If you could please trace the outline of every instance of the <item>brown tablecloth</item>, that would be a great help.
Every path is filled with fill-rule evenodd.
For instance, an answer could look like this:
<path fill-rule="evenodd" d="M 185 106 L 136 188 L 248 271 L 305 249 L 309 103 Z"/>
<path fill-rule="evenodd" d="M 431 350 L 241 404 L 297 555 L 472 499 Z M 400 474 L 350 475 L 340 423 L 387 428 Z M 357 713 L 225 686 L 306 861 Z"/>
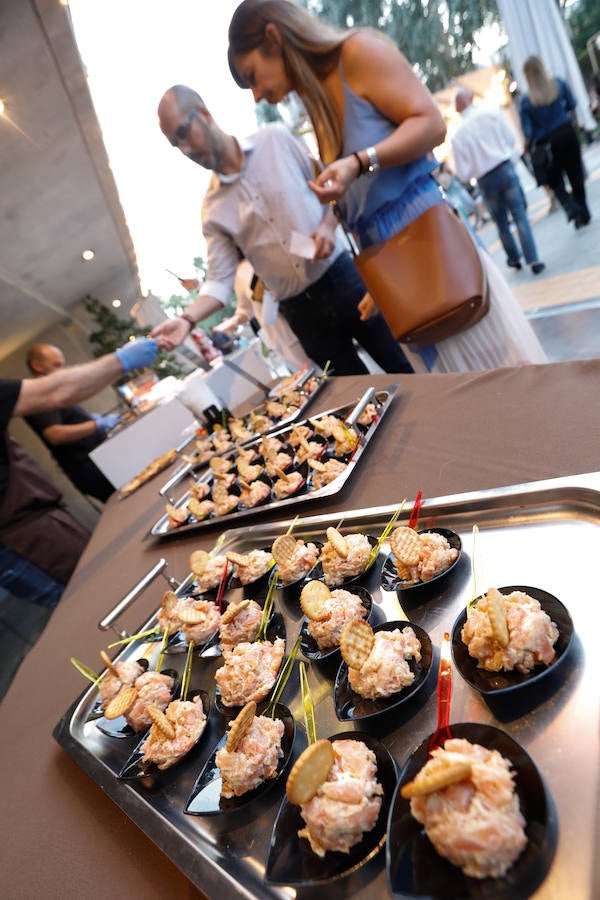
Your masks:
<path fill-rule="evenodd" d="M 178 578 L 187 574 L 190 549 L 212 545 L 220 529 L 160 542 L 143 538 L 164 510 L 164 501 L 156 494 L 168 472 L 122 502 L 112 497 L 60 604 L 34 650 L 26 658 L 0 708 L 0 768 L 2 779 L 0 854 L 3 896 L 12 898 L 134 898 L 198 898 L 200 894 L 164 855 L 65 753 L 51 738 L 53 727 L 85 686 L 68 659 L 72 655 L 100 669 L 99 652 L 109 641 L 95 625 L 162 556 L 169 561 L 169 570 Z M 425 498 L 599 470 L 600 440 L 600 359 L 461 375 L 404 375 L 394 402 L 343 492 L 328 501 L 306 505 L 306 514 L 393 504 L 422 490 Z M 390 375 L 332 378 L 310 412 L 319 412 L 357 399 L 371 383 L 380 389 L 394 381 Z M 144 594 L 122 621 L 132 631 L 158 607 L 165 583 L 158 581 Z"/>

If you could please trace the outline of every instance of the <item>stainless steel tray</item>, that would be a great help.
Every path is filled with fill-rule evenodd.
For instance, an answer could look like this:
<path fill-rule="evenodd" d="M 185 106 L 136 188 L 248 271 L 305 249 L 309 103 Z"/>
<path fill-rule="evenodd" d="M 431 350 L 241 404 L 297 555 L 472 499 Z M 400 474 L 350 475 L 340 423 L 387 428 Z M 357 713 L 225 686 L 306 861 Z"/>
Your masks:
<path fill-rule="evenodd" d="M 275 422 L 261 433 L 257 432 L 245 440 L 234 443 L 234 447 L 244 447 L 252 443 L 260 437 L 269 435 L 283 427 L 290 425 L 303 417 L 309 407 L 324 387 L 328 377 L 326 373 L 315 375 L 315 368 L 310 368 L 295 380 L 289 390 L 300 390 L 304 398 L 302 404 L 294 412 Z M 190 460 L 177 469 L 159 493 L 167 493 L 186 476 L 207 467 L 211 459 L 218 456 L 225 455 L 230 451 L 215 451 L 213 455 L 200 462 L 194 458 L 194 451 L 190 456 Z M 262 414 L 265 410 L 266 399 L 255 407 L 249 412 L 238 417 L 249 425 L 251 413 Z M 177 448 L 179 454 L 187 455 L 183 453 L 196 438 L 191 436 Z M 313 376 L 316 383 L 315 387 L 308 394 L 303 388 Z M 267 400 L 278 400 L 279 394 L 274 387 L 269 393 Z"/>
<path fill-rule="evenodd" d="M 502 728 L 527 749 L 541 774 L 552 797 L 558 822 L 558 845 L 550 871 L 534 896 L 546 900 L 583 900 L 600 895 L 600 882 L 596 859 L 599 844 L 598 701 L 600 662 L 596 644 L 600 623 L 594 579 L 600 530 L 600 473 L 427 500 L 422 508 L 420 524 L 449 527 L 461 536 L 464 556 L 450 577 L 426 593 L 402 593 L 404 615 L 426 630 L 437 647 L 470 597 L 472 584 L 469 561 L 472 525 L 479 524 L 483 585 L 523 584 L 541 587 L 557 596 L 571 613 L 576 634 L 566 659 L 537 692 L 514 695 L 508 703 L 489 705 L 454 672 L 451 722 L 482 722 Z M 224 726 L 219 716 L 211 716 L 211 731 L 200 754 L 153 786 L 119 783 L 115 776 L 132 748 L 104 736 L 86 719 L 97 697 L 96 688 L 90 688 L 70 707 L 56 727 L 54 737 L 118 805 L 149 835 L 195 884 L 211 897 L 307 898 L 388 897 L 383 851 L 355 873 L 333 884 L 307 889 L 277 888 L 264 883 L 264 868 L 273 823 L 283 794 L 283 783 L 277 783 L 256 808 L 237 816 L 201 818 L 184 815 L 183 808 L 196 777 Z M 436 697 L 434 689 L 406 712 L 399 711 L 391 730 L 379 732 L 375 723 L 370 730 L 389 748 L 400 768 L 417 745 L 436 727 Z M 400 499 L 391 506 L 365 510 L 346 511 L 300 519 L 294 529 L 297 536 L 318 538 L 344 515 L 343 529 L 380 533 Z M 322 737 L 347 730 L 348 724 L 336 720 L 332 696 L 334 670 L 311 663 L 309 679 L 315 702 L 318 732 Z M 289 527 L 286 521 L 225 532 L 222 548 L 241 552 L 267 544 Z M 378 570 L 388 548 L 384 544 L 378 563 L 363 583 L 370 590 L 379 614 L 386 620 L 399 618 L 398 597 L 378 589 Z M 288 648 L 295 639 L 302 617 L 295 594 L 277 593 L 276 602 L 286 621 Z M 281 700 L 291 708 L 299 724 L 296 753 L 304 746 L 297 672 L 293 674 Z M 218 661 L 207 659 L 197 665 L 204 667 L 207 689 Z M 145 643 L 124 650 L 121 658 L 137 657 L 149 648 Z"/>
<path fill-rule="evenodd" d="M 395 383 L 384 389 L 376 392 L 371 389 L 378 414 L 377 419 L 368 427 L 357 448 L 351 457 L 343 473 L 333 481 L 319 489 L 306 489 L 286 499 L 275 500 L 250 508 L 239 507 L 229 514 L 211 517 L 200 521 L 190 521 L 176 527 L 169 526 L 169 516 L 165 514 L 151 527 L 150 534 L 155 537 L 169 538 L 188 531 L 194 531 L 222 525 L 229 525 L 250 516 L 255 518 L 266 511 L 283 510 L 291 506 L 300 507 L 307 503 L 340 492 L 351 475 L 379 426 L 392 401 L 399 384 Z M 173 478 L 160 492 L 177 508 L 185 506 L 191 493 L 187 491 L 177 499 L 172 495 L 172 489 L 175 485 Z M 349 404 L 320 413 L 316 418 L 331 414 L 344 418 L 352 411 L 353 405 Z M 278 437 L 283 440 L 293 427 L 298 427 L 309 422 L 305 419 L 291 426 L 281 427 L 270 433 L 270 437 Z M 212 473 L 204 473 L 196 481 L 211 483 Z M 244 445 L 246 449 L 260 445 L 262 437 Z M 222 454 L 223 458 L 236 458 L 237 450 Z M 365 393 L 362 402 L 368 397 Z"/>

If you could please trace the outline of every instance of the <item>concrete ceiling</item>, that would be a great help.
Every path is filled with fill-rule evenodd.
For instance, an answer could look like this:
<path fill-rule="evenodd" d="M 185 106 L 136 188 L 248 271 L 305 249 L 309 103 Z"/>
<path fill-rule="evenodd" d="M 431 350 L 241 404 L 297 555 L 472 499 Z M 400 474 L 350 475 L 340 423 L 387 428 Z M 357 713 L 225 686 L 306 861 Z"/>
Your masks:
<path fill-rule="evenodd" d="M 129 234 L 87 84 L 85 71 L 73 37 L 68 8 L 56 0 L 0 0 L 0 98 L 5 102 L 5 115 L 0 117 L 0 360 L 30 341 L 47 328 L 72 317 L 85 321 L 79 302 L 87 293 L 108 304 L 118 296 L 127 309 L 139 298 L 140 286 L 134 248 Z M 82 261 L 81 252 L 93 248 L 96 257 L 90 263 Z"/>

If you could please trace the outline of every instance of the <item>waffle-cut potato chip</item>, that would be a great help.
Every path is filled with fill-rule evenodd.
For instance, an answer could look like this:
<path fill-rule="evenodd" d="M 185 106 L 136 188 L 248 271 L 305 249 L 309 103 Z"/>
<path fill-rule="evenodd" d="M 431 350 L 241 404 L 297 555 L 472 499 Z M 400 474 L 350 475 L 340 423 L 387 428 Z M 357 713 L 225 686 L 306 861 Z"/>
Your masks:
<path fill-rule="evenodd" d="M 115 666 L 115 665 L 105 651 L 101 649 L 100 654 L 102 659 L 108 671 L 113 675 L 118 678 L 120 678 L 118 671 Z"/>
<path fill-rule="evenodd" d="M 179 599 L 175 593 L 171 590 L 165 591 L 162 601 L 162 610 L 167 618 L 171 618 L 175 613 L 175 611 L 179 603 Z"/>
<path fill-rule="evenodd" d="M 396 559 L 407 566 L 415 566 L 419 562 L 420 556 L 420 542 L 417 532 L 413 529 L 406 526 L 400 526 L 393 531 L 390 537 L 390 546 L 393 554 Z"/>
<path fill-rule="evenodd" d="M 149 705 L 145 710 L 158 730 L 166 739 L 172 740 L 175 736 L 176 733 L 173 725 L 162 711 L 156 705 Z"/>
<path fill-rule="evenodd" d="M 316 471 L 321 472 L 326 471 L 326 465 L 319 460 L 313 459 L 308 459 L 308 465 Z"/>
<path fill-rule="evenodd" d="M 290 535 L 283 535 L 276 538 L 272 546 L 272 554 L 277 564 L 284 564 L 292 560 L 296 549 L 296 540 Z"/>
<path fill-rule="evenodd" d="M 335 551 L 341 558 L 346 559 L 349 553 L 349 547 L 346 539 L 336 528 L 328 527 L 326 531 L 327 538 L 329 542 L 333 547 Z"/>
<path fill-rule="evenodd" d="M 434 793 L 471 776 L 471 764 L 470 760 L 436 758 L 429 761 L 426 765 L 416 776 L 414 780 L 404 785 L 401 789 L 401 796 L 406 799 Z"/>
<path fill-rule="evenodd" d="M 227 551 L 225 554 L 226 557 L 231 563 L 244 566 L 248 565 L 249 556 L 244 554 L 240 554 L 236 552 L 232 551 Z"/>
<path fill-rule="evenodd" d="M 374 633 L 369 623 L 361 619 L 348 622 L 341 631 L 340 640 L 340 648 L 342 657 L 349 667 L 360 671 L 370 655 L 374 642 Z"/>
<path fill-rule="evenodd" d="M 206 620 L 206 613 L 203 611 L 192 605 L 182 605 L 178 612 L 178 617 L 183 624 L 192 626 L 200 624 Z"/>
<path fill-rule="evenodd" d="M 242 611 L 250 605 L 250 598 L 246 598 L 238 603 L 230 604 L 223 614 L 221 624 L 225 625 L 229 623 Z"/>
<path fill-rule="evenodd" d="M 274 471 L 277 477 L 286 482 L 286 483 L 290 481 L 290 477 L 279 467 L 278 466 L 274 466 Z"/>
<path fill-rule="evenodd" d="M 110 720 L 115 719 L 124 714 L 134 705 L 137 697 L 137 690 L 133 687 L 128 687 L 121 690 L 107 705 L 104 711 L 105 718 Z"/>
<path fill-rule="evenodd" d="M 192 573 L 198 576 L 201 576 L 205 570 L 210 558 L 208 552 L 204 550 L 196 550 L 190 555 L 189 562 L 190 569 Z"/>
<path fill-rule="evenodd" d="M 187 509 L 196 519 L 200 520 L 205 518 L 210 514 L 214 507 L 214 503 L 210 500 L 203 500 L 201 501 L 194 497 L 190 497 L 187 504 Z"/>
<path fill-rule="evenodd" d="M 308 802 L 317 792 L 320 786 L 326 781 L 335 759 L 333 748 L 330 741 L 322 739 L 308 746 L 296 761 L 288 777 L 286 787 L 286 794 L 289 801 L 295 804 L 303 804 Z"/>
<path fill-rule="evenodd" d="M 236 718 L 231 724 L 226 743 L 226 749 L 231 752 L 235 751 L 249 728 L 256 714 L 256 705 L 255 701 L 249 701 L 242 709 Z"/>
<path fill-rule="evenodd" d="M 405 581 L 412 581 L 412 576 L 410 570 L 405 564 L 401 562 L 396 559 L 396 567 L 399 578 Z"/>
<path fill-rule="evenodd" d="M 324 582 L 317 580 L 311 580 L 303 587 L 300 597 L 300 602 L 301 608 L 308 619 L 315 621 L 321 621 L 325 619 L 324 608 L 325 603 L 331 596 L 331 592 Z"/>
<path fill-rule="evenodd" d="M 487 612 L 490 622 L 494 638 L 501 647 L 507 647 L 509 640 L 509 635 L 504 598 L 497 589 L 492 587 L 487 592 Z"/>
<path fill-rule="evenodd" d="M 166 511 L 170 525 L 180 525 L 184 523 L 188 517 L 188 512 L 186 507 L 176 507 L 169 503 L 166 503 Z"/>

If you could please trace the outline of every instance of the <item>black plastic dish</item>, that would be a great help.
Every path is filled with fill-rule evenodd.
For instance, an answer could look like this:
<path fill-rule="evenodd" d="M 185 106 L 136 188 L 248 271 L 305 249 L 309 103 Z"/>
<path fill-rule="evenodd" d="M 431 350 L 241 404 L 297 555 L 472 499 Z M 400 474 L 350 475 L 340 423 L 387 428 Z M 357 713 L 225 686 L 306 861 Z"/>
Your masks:
<path fill-rule="evenodd" d="M 382 623 L 373 629 L 374 633 L 381 631 L 392 631 L 410 626 L 421 644 L 421 661 L 408 660 L 409 667 L 415 676 L 413 683 L 386 698 L 367 699 L 354 692 L 350 686 L 348 678 L 348 665 L 342 661 L 337 674 L 334 689 L 334 703 L 337 717 L 340 721 L 351 720 L 365 720 L 388 713 L 396 709 L 418 693 L 425 684 L 432 664 L 433 654 L 432 644 L 427 632 L 412 622 L 402 620 Z"/>
<path fill-rule="evenodd" d="M 273 570 L 273 564 L 268 569 L 252 581 L 243 583 L 237 575 L 232 576 L 227 589 L 230 590 L 236 590 L 240 589 L 244 591 L 249 590 L 253 592 L 257 590 L 261 590 L 268 582 Z M 258 548 L 270 554 L 271 552 L 271 546 L 265 546 Z"/>
<path fill-rule="evenodd" d="M 542 609 L 557 626 L 559 633 L 555 646 L 555 658 L 549 665 L 539 664 L 531 672 L 526 674 L 515 671 L 490 672 L 478 667 L 477 660 L 469 655 L 467 647 L 461 639 L 461 632 L 467 618 L 466 608 L 461 612 L 454 624 L 451 637 L 452 654 L 455 665 L 463 678 L 469 685 L 483 695 L 498 696 L 535 684 L 553 672 L 566 656 L 573 637 L 573 624 L 568 610 L 555 596 L 539 588 L 519 585 L 499 587 L 500 594 L 509 594 L 514 591 L 521 591 L 538 600 Z"/>
<path fill-rule="evenodd" d="M 418 534 L 435 533 L 443 535 L 448 541 L 450 547 L 459 551 L 456 560 L 444 571 L 428 581 L 420 581 L 414 584 L 408 584 L 401 579 L 398 574 L 393 554 L 389 554 L 383 564 L 381 576 L 381 584 L 384 589 L 395 591 L 411 591 L 421 589 L 435 585 L 448 576 L 456 567 L 461 559 L 462 549 L 462 543 L 460 537 L 456 532 L 440 527 L 422 529 Z"/>
<path fill-rule="evenodd" d="M 409 758 L 401 773 L 389 816 L 386 851 L 388 885 L 391 895 L 406 898 L 435 898 L 439 900 L 453 900 L 472 897 L 488 900 L 511 900 L 528 898 L 543 881 L 550 867 L 556 846 L 556 825 L 550 800 L 541 777 L 533 761 L 521 745 L 506 733 L 495 727 L 477 723 L 460 723 L 449 726 L 453 737 L 462 738 L 499 752 L 510 762 L 515 773 L 515 788 L 518 795 L 521 811 L 526 821 L 527 847 L 503 877 L 480 879 L 465 876 L 461 870 L 439 855 L 427 837 L 423 828 L 410 813 L 410 801 L 401 797 L 400 787 L 412 779 L 428 760 L 429 735 Z"/>
<path fill-rule="evenodd" d="M 122 739 L 128 738 L 139 735 L 141 732 L 135 732 L 127 722 L 125 715 L 109 720 L 103 716 L 96 720 L 96 726 L 102 733 L 111 738 Z M 175 669 L 169 668 L 162 668 L 161 674 L 170 675 L 174 680 L 174 682 L 171 694 L 172 699 L 176 697 L 179 689 L 179 674 Z"/>
<path fill-rule="evenodd" d="M 184 810 L 187 815 L 210 816 L 236 812 L 266 793 L 276 782 L 284 772 L 290 760 L 295 736 L 295 721 L 288 707 L 278 703 L 274 706 L 273 717 L 284 721 L 284 731 L 281 743 L 283 754 L 278 763 L 277 771 L 274 777 L 265 781 L 256 788 L 238 797 L 228 798 L 221 797 L 222 777 L 216 763 L 216 754 L 226 744 L 227 734 L 223 735 L 197 778 Z M 268 701 L 257 705 L 257 715 L 262 715 L 268 706 Z"/>
<path fill-rule="evenodd" d="M 177 767 L 201 742 L 206 730 L 210 708 L 210 699 L 206 691 L 199 690 L 192 693 L 188 699 L 192 700 L 199 694 L 205 715 L 207 719 L 204 727 L 193 746 L 171 766 L 161 770 L 154 762 L 143 762 L 143 752 L 141 748 L 150 731 L 146 731 L 143 737 L 126 762 L 117 777 L 123 780 L 138 780 L 146 777 L 167 774 Z"/>
<path fill-rule="evenodd" d="M 330 589 L 346 588 L 350 585 L 358 581 L 367 575 L 375 564 L 379 555 L 377 553 L 369 563 L 366 568 L 359 573 L 349 578 L 338 584 L 327 584 Z M 372 548 L 377 547 L 378 539 L 371 535 L 366 535 L 368 541 Z M 325 576 L 321 565 L 321 575 L 319 576 L 320 580 L 325 580 Z"/>
<path fill-rule="evenodd" d="M 327 852 L 324 857 L 317 856 L 311 849 L 307 839 L 299 839 L 297 833 L 304 825 L 299 806 L 291 804 L 284 798 L 278 813 L 272 835 L 266 865 L 265 876 L 267 883 L 304 887 L 330 882 L 352 873 L 377 854 L 385 842 L 385 830 L 391 798 L 395 788 L 397 775 L 395 762 L 385 746 L 368 734 L 352 731 L 330 736 L 329 741 L 348 740 L 361 741 L 375 753 L 377 764 L 377 779 L 383 789 L 381 809 L 375 825 L 348 853 L 336 852 Z"/>
<path fill-rule="evenodd" d="M 266 640 L 272 643 L 278 638 L 282 638 L 286 642 L 286 632 L 284 619 L 278 611 L 274 611 L 267 626 L 266 633 Z M 235 717 L 238 713 L 241 707 L 233 707 L 224 704 L 221 697 L 220 689 L 217 684 L 215 696 L 215 705 L 219 712 L 225 715 Z M 285 651 L 284 647 L 284 653 L 277 677 L 286 660 Z M 271 694 L 272 687 L 265 699 L 267 702 Z"/>
<path fill-rule="evenodd" d="M 320 649 L 316 641 L 311 635 L 308 630 L 308 619 L 305 617 L 302 622 L 300 633 L 301 638 L 300 647 L 301 651 L 306 658 L 312 661 L 320 661 L 331 659 L 335 654 L 339 654 L 339 645 L 325 649 Z M 372 596 L 363 586 L 354 586 L 350 592 L 360 597 L 363 605 L 367 613 L 366 620 L 370 618 L 373 609 Z M 345 588 L 335 588 L 332 590 L 345 590 Z"/>

